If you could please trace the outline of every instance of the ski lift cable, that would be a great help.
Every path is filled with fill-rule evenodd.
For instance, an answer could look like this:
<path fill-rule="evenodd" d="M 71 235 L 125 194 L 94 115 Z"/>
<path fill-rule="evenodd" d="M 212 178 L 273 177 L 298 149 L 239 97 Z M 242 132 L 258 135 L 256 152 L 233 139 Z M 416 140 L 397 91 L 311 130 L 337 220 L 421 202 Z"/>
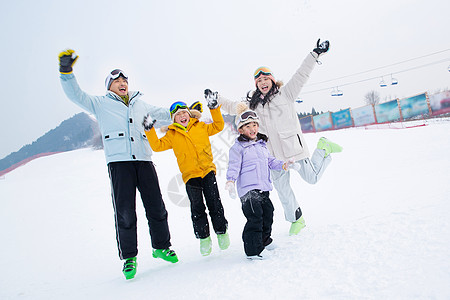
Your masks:
<path fill-rule="evenodd" d="M 408 62 L 426 57 L 427 57 L 445 52 L 450 51 L 450 47 L 449 49 L 447 49 L 436 52 L 426 55 L 421 56 L 392 64 L 379 67 L 365 71 L 360 72 L 336 78 L 323 81 L 309 84 L 306 84 L 305 87 L 316 85 L 328 82 L 346 78 L 371 72 L 393 66 Z"/>
<path fill-rule="evenodd" d="M 345 86 L 351 85 L 376 79 L 384 76 L 388 76 L 392 74 L 397 74 L 406 72 L 417 69 L 436 64 L 448 61 L 450 60 L 450 58 L 446 58 L 446 59 L 441 60 L 426 64 L 418 66 L 403 70 L 394 73 L 390 73 L 380 76 L 376 76 L 369 78 L 351 82 L 342 84 L 339 84 L 340 87 Z M 301 92 L 300 95 L 303 95 L 321 91 L 329 90 L 330 88 L 331 87 L 328 87 L 324 88 L 311 91 Z"/>

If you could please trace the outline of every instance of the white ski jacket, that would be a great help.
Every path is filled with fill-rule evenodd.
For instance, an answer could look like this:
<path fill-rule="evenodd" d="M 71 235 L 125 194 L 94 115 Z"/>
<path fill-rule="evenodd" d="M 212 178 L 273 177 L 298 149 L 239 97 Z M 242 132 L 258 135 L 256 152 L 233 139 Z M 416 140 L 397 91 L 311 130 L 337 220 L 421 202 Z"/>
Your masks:
<path fill-rule="evenodd" d="M 309 78 L 309 76 L 316 64 L 317 54 L 313 52 L 308 54 L 300 67 L 286 85 L 282 86 L 277 94 L 267 103 L 264 106 L 260 104 L 254 109 L 260 118 L 259 127 L 259 131 L 269 137 L 267 146 L 271 154 L 278 159 L 285 161 L 292 158 L 296 161 L 308 158 L 310 154 L 305 140 L 302 133 L 295 107 L 295 102 L 302 88 Z M 222 105 L 222 109 L 232 115 L 236 115 L 236 106 L 238 102 L 232 101 L 219 95 L 218 103 Z M 245 102 L 249 107 L 249 102 Z"/>

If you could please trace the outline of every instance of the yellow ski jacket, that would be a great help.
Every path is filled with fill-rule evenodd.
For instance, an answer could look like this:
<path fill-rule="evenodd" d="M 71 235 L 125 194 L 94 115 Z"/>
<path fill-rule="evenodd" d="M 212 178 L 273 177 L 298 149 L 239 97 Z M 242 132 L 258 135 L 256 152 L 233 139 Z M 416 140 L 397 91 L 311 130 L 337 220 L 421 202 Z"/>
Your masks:
<path fill-rule="evenodd" d="M 214 122 L 209 124 L 202 122 L 192 116 L 186 128 L 178 124 L 173 124 L 169 125 L 166 135 L 159 139 L 154 128 L 147 131 L 145 133 L 152 149 L 156 152 L 164 151 L 169 149 L 173 149 L 184 182 L 186 183 L 189 179 L 198 177 L 202 178 L 212 171 L 216 172 L 216 167 L 213 161 L 213 157 L 209 137 L 223 130 L 224 126 L 224 121 L 219 107 L 210 111 Z"/>

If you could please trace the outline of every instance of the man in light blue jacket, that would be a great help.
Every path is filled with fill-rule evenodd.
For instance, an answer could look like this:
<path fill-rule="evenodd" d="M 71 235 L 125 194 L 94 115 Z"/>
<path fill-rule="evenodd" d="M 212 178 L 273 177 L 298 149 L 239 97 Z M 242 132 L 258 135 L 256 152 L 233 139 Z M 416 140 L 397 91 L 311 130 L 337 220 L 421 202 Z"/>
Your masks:
<path fill-rule="evenodd" d="M 140 192 L 149 226 L 153 252 L 153 256 L 174 263 L 179 261 L 174 251 L 170 249 L 170 235 L 167 219 L 167 212 L 163 201 L 155 168 L 151 160 L 151 149 L 144 132 L 142 121 L 148 113 L 155 119 L 162 121 L 171 121 L 169 110 L 150 105 L 141 100 L 141 93 L 128 91 L 128 76 L 121 70 L 117 69 L 108 74 L 105 83 L 107 93 L 103 96 L 92 96 L 81 90 L 71 69 L 78 58 L 73 50 L 68 49 L 59 54 L 61 84 L 67 97 L 73 102 L 95 116 L 99 124 L 111 183 L 112 195 L 115 217 L 116 237 L 120 259 L 125 260 L 123 272 L 127 280 L 135 277 L 136 269 L 137 243 L 136 188 Z"/>

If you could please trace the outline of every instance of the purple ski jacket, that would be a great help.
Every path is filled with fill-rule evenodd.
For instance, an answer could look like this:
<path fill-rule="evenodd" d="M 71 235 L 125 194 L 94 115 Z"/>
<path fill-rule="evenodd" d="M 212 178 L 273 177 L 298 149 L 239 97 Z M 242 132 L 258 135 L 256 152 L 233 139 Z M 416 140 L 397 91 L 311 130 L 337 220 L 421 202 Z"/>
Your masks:
<path fill-rule="evenodd" d="M 229 149 L 229 161 L 226 179 L 236 182 L 237 192 L 239 197 L 243 196 L 249 191 L 255 189 L 263 191 L 272 191 L 272 182 L 270 176 L 270 169 L 281 170 L 284 162 L 273 157 L 269 152 L 265 143 L 262 139 L 255 141 L 239 141 L 236 139 L 235 144 Z"/>

